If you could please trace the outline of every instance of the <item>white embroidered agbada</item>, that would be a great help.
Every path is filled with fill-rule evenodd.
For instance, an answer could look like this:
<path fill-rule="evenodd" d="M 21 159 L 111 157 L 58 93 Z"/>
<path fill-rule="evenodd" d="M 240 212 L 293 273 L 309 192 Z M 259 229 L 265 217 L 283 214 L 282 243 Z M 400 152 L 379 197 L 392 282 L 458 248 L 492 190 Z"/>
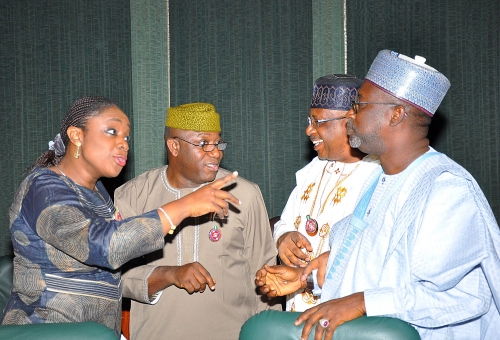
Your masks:
<path fill-rule="evenodd" d="M 306 237 L 313 247 L 312 258 L 316 257 L 330 249 L 328 242 L 328 236 L 333 225 L 353 211 L 359 194 L 365 181 L 379 165 L 378 158 L 373 156 L 367 156 L 363 160 L 352 163 L 345 163 L 325 160 L 321 160 L 317 157 L 304 167 L 296 172 L 296 186 L 292 192 L 278 222 L 275 224 L 274 235 L 275 242 L 280 236 L 287 232 L 298 231 Z M 303 311 L 318 304 L 318 300 L 309 289 L 305 289 L 288 296 L 286 310 L 291 311 Z M 308 235 L 305 228 L 307 217 L 315 219 L 318 223 L 318 232 L 313 236 Z"/>

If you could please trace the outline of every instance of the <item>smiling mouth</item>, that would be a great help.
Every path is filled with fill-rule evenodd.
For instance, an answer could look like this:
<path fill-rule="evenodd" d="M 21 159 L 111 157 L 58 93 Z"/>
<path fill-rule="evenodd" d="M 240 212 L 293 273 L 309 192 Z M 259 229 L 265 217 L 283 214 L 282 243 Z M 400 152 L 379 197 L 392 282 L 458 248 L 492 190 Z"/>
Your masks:
<path fill-rule="evenodd" d="M 315 145 L 315 146 L 323 142 L 323 141 L 321 138 L 320 140 L 315 140 L 311 142 Z"/>

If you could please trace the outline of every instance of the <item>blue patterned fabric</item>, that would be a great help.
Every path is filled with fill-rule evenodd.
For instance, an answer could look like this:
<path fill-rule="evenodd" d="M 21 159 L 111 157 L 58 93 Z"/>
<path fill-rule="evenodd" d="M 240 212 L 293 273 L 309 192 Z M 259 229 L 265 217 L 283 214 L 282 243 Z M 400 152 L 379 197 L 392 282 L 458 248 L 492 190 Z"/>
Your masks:
<path fill-rule="evenodd" d="M 413 59 L 389 50 L 382 50 L 378 54 L 371 66 L 365 78 L 385 91 L 421 109 L 432 117 L 443 99 L 450 86 L 449 80 L 441 73 L 429 66 L 425 64 L 425 59 L 417 56 Z"/>
<path fill-rule="evenodd" d="M 364 292 L 367 315 L 389 316 L 399 318 L 412 324 L 419 332 L 422 339 L 494 339 L 500 332 L 500 269 L 500 230 L 486 199 L 478 185 L 468 172 L 443 154 L 424 159 L 415 169 L 408 168 L 398 175 L 375 174 L 366 184 L 366 191 L 374 181 L 377 185 L 364 215 L 359 219 L 370 222 L 356 238 L 356 243 L 350 245 L 353 249 L 348 253 L 342 251 L 351 230 L 349 216 L 335 225 L 330 236 L 331 254 L 322 293 L 322 302 L 357 292 Z M 343 266 L 334 266 L 335 261 L 345 262 Z M 386 193 L 392 193 L 390 199 L 385 201 Z M 344 271 L 339 277 L 336 272 L 340 269 Z M 398 180 L 403 176 L 407 176 L 403 182 Z"/>
<path fill-rule="evenodd" d="M 139 217 L 121 221 L 113 220 L 115 209 L 101 181 L 96 183 L 96 191 L 77 185 L 71 180 L 50 170 L 37 168 L 22 183 L 10 210 L 12 243 L 14 251 L 14 279 L 12 292 L 3 316 L 2 324 L 21 324 L 96 321 L 113 329 L 118 333 L 121 326 L 121 276 L 119 267 L 128 260 L 163 247 L 162 227 L 157 212 L 153 211 Z"/>

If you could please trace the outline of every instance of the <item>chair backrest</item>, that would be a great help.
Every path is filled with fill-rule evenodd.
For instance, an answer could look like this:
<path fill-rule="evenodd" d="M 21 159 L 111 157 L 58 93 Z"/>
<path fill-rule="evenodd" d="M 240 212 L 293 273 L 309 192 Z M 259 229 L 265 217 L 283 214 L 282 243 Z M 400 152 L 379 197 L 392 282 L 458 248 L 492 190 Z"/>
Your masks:
<path fill-rule="evenodd" d="M 13 256 L 9 255 L 5 255 L 0 257 L 0 316 L 3 311 L 6 305 L 10 295 L 13 282 Z"/>
<path fill-rule="evenodd" d="M 281 216 L 275 216 L 269 219 L 270 226 L 271 232 L 273 235 L 274 233 L 274 224 L 280 220 Z"/>
<path fill-rule="evenodd" d="M 0 325 L 0 339 L 19 340 L 29 339 L 52 340 L 60 339 L 69 340 L 84 340 L 86 339 L 117 340 L 117 334 L 111 329 L 101 324 L 94 322 L 82 322 L 78 323 L 53 323 L 39 324 L 17 325 Z M 13 256 L 7 255 L 0 257 L 0 316 L 2 315 L 11 293 L 13 281 Z"/>
<path fill-rule="evenodd" d="M 368 317 L 364 316 L 340 325 L 334 333 L 333 340 L 419 340 L 420 337 L 417 331 L 409 324 L 399 319 L 384 317 Z M 299 339 L 304 325 L 295 326 L 294 322 L 301 313 L 297 312 L 283 312 L 272 310 L 267 310 L 255 315 L 245 322 L 241 329 L 239 339 L 242 340 L 258 340 L 262 339 L 285 340 L 294 340 Z M 314 339 L 314 328 L 307 339 L 311 340 Z"/>
<path fill-rule="evenodd" d="M 280 220 L 281 216 L 275 216 L 271 218 L 270 217 L 269 221 L 270 229 L 271 229 L 271 233 L 274 237 L 274 225 Z M 281 305 L 282 306 L 282 310 L 286 310 L 286 296 L 282 296 L 284 297 L 276 297 L 275 300 L 278 301 Z M 277 255 L 276 259 L 276 263 L 279 263 L 279 258 Z"/>

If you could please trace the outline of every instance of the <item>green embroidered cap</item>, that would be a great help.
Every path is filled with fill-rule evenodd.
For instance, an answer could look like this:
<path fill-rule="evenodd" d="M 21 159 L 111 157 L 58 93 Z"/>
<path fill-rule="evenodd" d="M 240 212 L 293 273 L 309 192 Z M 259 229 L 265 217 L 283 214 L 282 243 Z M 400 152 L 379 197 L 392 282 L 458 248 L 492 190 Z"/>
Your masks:
<path fill-rule="evenodd" d="M 220 121 L 220 116 L 216 111 L 214 105 L 207 103 L 191 103 L 189 104 L 185 104 L 175 107 L 168 108 L 168 111 L 165 125 L 169 127 L 173 128 L 203 132 L 221 132 Z"/>

